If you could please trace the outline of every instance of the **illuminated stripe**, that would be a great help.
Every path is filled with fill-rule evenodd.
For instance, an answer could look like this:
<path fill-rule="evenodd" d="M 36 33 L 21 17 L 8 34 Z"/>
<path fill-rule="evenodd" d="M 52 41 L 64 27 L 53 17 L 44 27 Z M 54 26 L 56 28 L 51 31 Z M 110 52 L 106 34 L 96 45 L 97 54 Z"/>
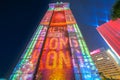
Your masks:
<path fill-rule="evenodd" d="M 33 76 L 34 72 L 36 68 L 36 63 L 37 65 L 38 58 L 40 54 L 40 51 L 42 50 L 38 49 L 37 48 L 37 52 L 38 53 L 34 52 L 36 49 L 34 49 L 35 46 L 38 41 L 39 37 L 39 36 L 43 35 L 40 33 L 43 31 L 44 27 L 45 26 L 39 25 L 37 29 L 33 35 L 33 38 L 32 36 L 31 40 L 26 48 L 26 49 L 23 54 L 20 60 L 19 61 L 19 62 L 14 69 L 13 73 L 10 77 L 10 80 L 17 80 L 15 79 L 20 80 L 22 80 L 20 79 L 25 80 L 29 78 L 29 75 L 32 76 Z M 30 78 L 32 79 L 33 77 Z M 50 15 L 49 17 L 51 17 Z M 46 36 L 42 36 L 44 37 Z M 43 39 L 44 42 L 44 38 Z M 43 42 L 42 43 L 43 45 Z M 33 62 L 34 61 L 36 62 Z"/>

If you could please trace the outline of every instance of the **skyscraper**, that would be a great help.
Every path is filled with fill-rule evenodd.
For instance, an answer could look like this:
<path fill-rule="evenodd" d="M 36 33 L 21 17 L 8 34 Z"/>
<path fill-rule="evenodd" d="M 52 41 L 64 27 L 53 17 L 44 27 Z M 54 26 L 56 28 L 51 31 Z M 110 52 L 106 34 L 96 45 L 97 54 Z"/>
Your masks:
<path fill-rule="evenodd" d="M 98 27 L 97 28 L 98 31 L 103 38 L 109 46 L 114 52 L 118 57 L 120 60 L 120 19 L 116 19 L 118 20 L 110 20 L 109 22 L 105 23 L 102 25 Z"/>
<path fill-rule="evenodd" d="M 98 71 L 104 75 L 104 76 L 108 78 L 112 78 L 116 80 L 120 80 L 120 67 L 118 63 L 117 61 L 116 63 L 116 59 L 115 61 L 114 56 L 111 50 L 110 49 L 106 50 L 104 48 L 100 48 L 100 49 L 95 50 L 91 52 L 91 54 L 92 58 L 95 63 L 97 68 L 98 68 Z"/>
<path fill-rule="evenodd" d="M 69 3 L 56 2 L 58 3 L 53 3 L 49 4 L 49 8 L 39 25 L 37 29 L 34 34 L 25 50 L 25 51 L 21 57 L 12 74 L 10 77 L 10 80 L 101 80 L 97 70 L 93 62 L 88 49 L 81 33 L 77 24 L 71 11 L 69 7 Z"/>

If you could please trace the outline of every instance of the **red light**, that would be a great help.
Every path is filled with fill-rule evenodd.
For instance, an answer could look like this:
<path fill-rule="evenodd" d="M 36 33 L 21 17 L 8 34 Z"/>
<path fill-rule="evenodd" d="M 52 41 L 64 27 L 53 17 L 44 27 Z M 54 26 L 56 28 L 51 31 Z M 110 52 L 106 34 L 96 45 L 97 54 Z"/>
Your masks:
<path fill-rule="evenodd" d="M 120 56 L 120 19 L 119 19 L 112 21 L 112 20 L 104 24 L 97 28 L 97 29 L 102 36 L 108 44 L 115 52 L 116 53 Z"/>

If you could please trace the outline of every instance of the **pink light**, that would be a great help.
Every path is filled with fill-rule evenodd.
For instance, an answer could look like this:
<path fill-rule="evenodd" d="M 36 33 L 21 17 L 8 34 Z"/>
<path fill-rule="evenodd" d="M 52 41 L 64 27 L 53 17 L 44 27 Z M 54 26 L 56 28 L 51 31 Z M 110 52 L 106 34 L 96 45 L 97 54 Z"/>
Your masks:
<path fill-rule="evenodd" d="M 92 55 L 100 53 L 100 49 L 96 49 L 98 50 L 95 50 L 89 53 Z"/>

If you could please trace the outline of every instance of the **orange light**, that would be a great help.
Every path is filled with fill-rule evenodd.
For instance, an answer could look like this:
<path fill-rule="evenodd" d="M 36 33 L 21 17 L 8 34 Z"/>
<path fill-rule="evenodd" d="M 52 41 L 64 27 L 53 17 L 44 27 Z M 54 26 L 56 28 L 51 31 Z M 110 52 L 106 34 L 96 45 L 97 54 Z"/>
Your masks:
<path fill-rule="evenodd" d="M 58 39 L 56 38 L 51 38 L 50 40 L 49 49 L 57 49 L 58 45 Z"/>
<path fill-rule="evenodd" d="M 66 38 L 61 38 L 59 39 L 60 41 L 59 40 L 60 44 L 60 49 L 63 49 L 63 47 L 68 47 L 68 38 L 64 37 Z"/>
<path fill-rule="evenodd" d="M 59 51 L 59 59 L 58 57 L 59 61 L 59 67 L 58 65 L 59 69 L 63 69 L 63 68 L 64 63 L 63 65 L 64 62 L 66 67 L 69 68 L 71 67 L 70 57 L 69 53 L 70 54 L 67 50 L 65 54 L 63 51 Z"/>
<path fill-rule="evenodd" d="M 35 48 L 41 48 L 43 41 L 37 41 L 36 46 L 35 44 Z"/>
<path fill-rule="evenodd" d="M 57 53 L 54 51 L 49 51 L 47 55 L 46 62 L 46 69 L 51 69 L 56 68 L 57 64 Z"/>

